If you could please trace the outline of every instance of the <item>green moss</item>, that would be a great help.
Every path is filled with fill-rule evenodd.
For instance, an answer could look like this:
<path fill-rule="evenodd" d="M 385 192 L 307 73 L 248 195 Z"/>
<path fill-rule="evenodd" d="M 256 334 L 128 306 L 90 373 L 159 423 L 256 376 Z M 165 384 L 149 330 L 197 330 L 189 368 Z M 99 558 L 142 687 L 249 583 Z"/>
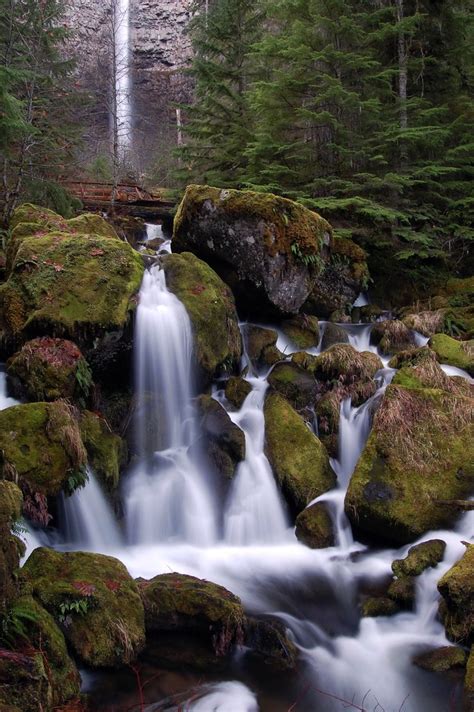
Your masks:
<path fill-rule="evenodd" d="M 299 415 L 283 397 L 275 393 L 269 393 L 264 405 L 265 424 L 266 452 L 273 469 L 275 476 L 292 507 L 298 512 L 304 509 L 311 500 L 332 488 L 335 484 L 336 478 L 329 465 L 329 459 L 324 447 L 317 437 L 312 433 Z"/>
<path fill-rule="evenodd" d="M 137 586 L 121 562 L 111 557 L 98 554 L 75 552 L 62 553 L 39 547 L 32 553 L 23 569 L 31 593 L 49 612 L 60 626 L 72 650 L 84 663 L 93 667 L 114 667 L 131 662 L 144 646 L 144 612 Z M 85 613 L 74 612 L 72 603 L 85 600 Z M 64 604 L 69 611 L 64 619 Z"/>
<path fill-rule="evenodd" d="M 317 502 L 303 510 L 297 517 L 295 523 L 296 527 L 295 534 L 298 540 L 313 549 L 334 546 L 335 541 L 332 521 L 325 504 Z"/>
<path fill-rule="evenodd" d="M 411 610 L 415 605 L 416 591 L 415 579 L 411 576 L 401 576 L 401 577 L 392 582 L 388 588 L 387 595 L 390 599 L 397 603 L 398 606 L 405 609 Z"/>
<path fill-rule="evenodd" d="M 430 338 L 429 346 L 436 354 L 437 358 L 440 363 L 446 363 L 465 370 L 472 376 L 474 375 L 474 340 L 464 342 L 458 341 L 444 334 L 436 334 Z"/>
<path fill-rule="evenodd" d="M 318 345 L 319 339 L 319 325 L 318 320 L 315 316 L 303 315 L 298 315 L 289 320 L 286 320 L 281 323 L 281 328 L 285 334 L 294 342 L 298 348 L 303 349 L 314 347 Z"/>
<path fill-rule="evenodd" d="M 361 609 L 362 616 L 369 617 L 390 616 L 400 612 L 400 609 L 396 602 L 387 597 L 379 596 L 377 597 L 368 597 L 363 603 Z"/>
<path fill-rule="evenodd" d="M 18 584 L 18 572 L 20 557 L 23 553 L 23 546 L 19 539 L 11 534 L 12 527 L 20 518 L 22 503 L 22 494 L 17 485 L 12 482 L 0 479 L 0 617 L 4 615 L 17 594 Z"/>
<path fill-rule="evenodd" d="M 94 472 L 104 483 L 109 490 L 114 490 L 118 487 L 121 467 L 126 457 L 126 447 L 124 441 L 117 435 L 113 433 L 105 420 L 91 412 L 85 411 L 80 415 L 79 426 L 82 439 L 87 452 L 88 461 Z"/>
<path fill-rule="evenodd" d="M 276 364 L 268 377 L 268 381 L 271 386 L 288 400 L 296 410 L 301 410 L 307 407 L 313 407 L 317 396 L 317 384 L 313 376 L 293 362 L 282 362 Z"/>
<path fill-rule="evenodd" d="M 0 480 L 0 524 L 9 526 L 21 517 L 22 493 L 16 484 L 12 482 L 4 480 Z"/>
<path fill-rule="evenodd" d="M 68 478 L 76 476 L 86 465 L 86 454 L 82 441 L 74 411 L 65 402 L 59 401 L 52 403 L 34 403 L 15 406 L 0 412 L 0 448 L 4 454 L 4 475 L 6 470 L 10 478 L 19 478 L 26 481 L 32 491 L 48 495 L 57 495 L 66 484 Z"/>
<path fill-rule="evenodd" d="M 53 211 L 46 208 L 34 205 L 30 203 L 25 203 L 18 206 L 15 210 L 11 218 L 9 228 L 13 229 L 21 223 L 27 223 L 34 224 L 48 230 L 54 230 L 61 229 L 68 223 L 65 219 Z"/>
<path fill-rule="evenodd" d="M 245 351 L 252 365 L 256 368 L 266 365 L 269 366 L 282 359 L 283 355 L 276 346 L 278 338 L 278 334 L 275 330 L 250 324 L 245 324 L 242 331 L 245 345 Z"/>
<path fill-rule="evenodd" d="M 178 244 L 181 235 L 185 233 L 192 218 L 201 211 L 203 204 L 209 201 L 216 208 L 222 208 L 228 216 L 238 219 L 246 219 L 250 218 L 266 222 L 265 236 L 265 246 L 270 256 L 279 254 L 293 255 L 292 245 L 297 245 L 302 256 L 319 256 L 324 243 L 330 241 L 332 233 L 330 225 L 317 214 L 290 200 L 267 193 L 259 193 L 251 191 L 223 190 L 209 186 L 191 185 L 187 188 L 174 219 L 173 240 Z"/>
<path fill-rule="evenodd" d="M 45 666 L 45 661 L 42 655 L 36 652 L 19 653 L 15 651 L 10 653 L 3 651 L 0 661 L 0 712 L 38 712 L 38 710 L 52 710 L 52 693 Z"/>
<path fill-rule="evenodd" d="M 436 389 L 415 389 L 392 385 L 387 388 L 382 403 L 375 416 L 372 431 L 351 480 L 346 497 L 345 509 L 353 525 L 367 532 L 401 543 L 408 543 L 430 530 L 450 527 L 457 515 L 451 508 L 441 505 L 436 501 L 462 498 L 470 493 L 474 474 L 474 444 L 472 422 L 472 401 L 468 397 Z"/>
<path fill-rule="evenodd" d="M 246 398 L 252 390 L 252 388 L 249 382 L 240 377 L 230 377 L 226 383 L 225 394 L 228 401 L 236 408 L 240 409 Z"/>
<path fill-rule="evenodd" d="M 392 570 L 397 577 L 408 576 L 418 576 L 427 568 L 435 566 L 443 559 L 446 547 L 446 543 L 442 540 L 434 539 L 414 546 L 410 548 L 406 557 L 400 560 L 395 560 L 392 564 Z"/>
<path fill-rule="evenodd" d="M 445 646 L 417 655 L 413 660 L 414 664 L 423 669 L 431 672 L 440 673 L 459 668 L 464 668 L 466 665 L 466 653 L 462 648 L 454 646 Z"/>
<path fill-rule="evenodd" d="M 308 368 L 318 380 L 327 381 L 333 380 L 342 383 L 350 384 L 360 380 L 371 380 L 383 365 L 380 359 L 376 354 L 369 352 L 358 352 L 350 344 L 336 344 L 318 356 L 310 360 L 303 358 L 307 363 Z M 295 355 L 292 359 L 296 362 L 301 361 Z"/>
<path fill-rule="evenodd" d="M 443 599 L 440 605 L 440 611 L 446 630 L 447 637 L 457 642 L 471 644 L 474 640 L 474 545 L 469 545 L 463 556 L 438 582 L 438 589 Z"/>
<path fill-rule="evenodd" d="M 71 232 L 71 234 L 83 234 L 94 235 L 114 239 L 119 239 L 117 233 L 111 224 L 105 220 L 102 216 L 92 213 L 84 213 L 67 221 L 67 225 L 66 232 Z"/>
<path fill-rule="evenodd" d="M 230 290 L 207 264 L 190 253 L 168 255 L 163 261 L 168 287 L 183 303 L 190 318 L 195 338 L 195 355 L 201 371 L 208 380 L 220 370 L 231 370 L 241 357 L 241 339 L 234 299 Z"/>

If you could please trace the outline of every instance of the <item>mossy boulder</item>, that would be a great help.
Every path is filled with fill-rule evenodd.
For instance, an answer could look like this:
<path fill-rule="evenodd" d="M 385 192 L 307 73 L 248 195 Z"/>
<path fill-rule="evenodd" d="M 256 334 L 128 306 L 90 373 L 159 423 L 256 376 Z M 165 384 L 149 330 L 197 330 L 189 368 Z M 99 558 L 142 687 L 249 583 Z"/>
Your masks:
<path fill-rule="evenodd" d="M 92 374 L 87 362 L 78 348 L 72 341 L 47 337 L 41 337 L 26 343 L 21 350 L 12 356 L 7 363 L 7 371 L 14 394 L 18 397 L 24 397 L 28 400 L 39 401 L 52 401 L 63 398 L 84 403 L 88 398 L 92 383 Z"/>
<path fill-rule="evenodd" d="M 442 673 L 452 670 L 465 668 L 467 659 L 466 653 L 461 647 L 453 646 L 444 646 L 419 654 L 413 659 L 413 663 L 417 666 L 429 672 Z"/>
<path fill-rule="evenodd" d="M 270 194 L 233 190 L 223 190 L 207 186 L 189 185 L 174 219 L 173 248 L 174 252 L 191 251 L 211 264 L 231 287 L 242 307 L 268 314 L 296 314 L 310 293 L 329 256 L 332 240 L 331 228 L 327 222 L 317 214 L 290 200 Z"/>
<path fill-rule="evenodd" d="M 417 576 L 430 567 L 434 567 L 443 560 L 446 544 L 443 540 L 437 539 L 433 539 L 416 545 L 410 548 L 407 555 L 404 559 L 395 560 L 392 564 L 392 570 L 396 577 L 409 576 Z"/>
<path fill-rule="evenodd" d="M 126 446 L 122 438 L 112 432 L 108 423 L 105 419 L 89 411 L 83 411 L 80 416 L 79 427 L 83 443 L 87 452 L 88 462 L 95 473 L 102 481 L 109 491 L 114 491 L 118 487 L 121 468 L 126 462 Z"/>
<path fill-rule="evenodd" d="M 416 594 L 416 586 L 415 577 L 404 575 L 391 582 L 387 590 L 387 596 L 397 604 L 400 608 L 412 610 L 415 604 Z"/>
<path fill-rule="evenodd" d="M 47 709 L 55 708 L 79 696 L 81 680 L 79 673 L 73 661 L 69 656 L 65 639 L 62 632 L 52 617 L 32 596 L 24 595 L 16 600 L 10 611 L 12 618 L 18 617 L 22 622 L 24 631 L 22 635 L 17 641 L 17 645 L 24 649 L 30 649 L 42 658 L 46 680 L 42 680 L 41 686 L 47 700 Z M 19 702 L 22 694 L 18 689 Z"/>
<path fill-rule="evenodd" d="M 385 320 L 374 324 L 371 333 L 371 343 L 377 346 L 380 352 L 385 355 L 391 355 L 409 349 L 416 348 L 415 337 L 413 333 L 402 321 L 396 320 Z"/>
<path fill-rule="evenodd" d="M 262 368 L 267 368 L 285 357 L 279 350 L 276 345 L 278 338 L 278 334 L 275 330 L 250 324 L 245 324 L 242 329 L 242 333 L 246 352 L 252 366 L 257 369 Z"/>
<path fill-rule="evenodd" d="M 256 661 L 273 670 L 282 672 L 294 670 L 298 660 L 298 651 L 293 641 L 288 637 L 284 623 L 275 618 L 247 616 L 245 621 L 244 632 L 244 643 L 250 650 L 247 654 Z"/>
<path fill-rule="evenodd" d="M 57 495 L 63 488 L 69 478 L 78 478 L 82 480 L 82 472 L 87 462 L 87 455 L 81 438 L 76 411 L 64 401 L 58 401 L 51 403 L 41 402 L 14 406 L 0 412 L 0 449 L 3 453 L 3 475 L 9 479 L 18 480 L 23 485 L 25 480 L 31 492 L 45 495 Z"/>
<path fill-rule="evenodd" d="M 220 371 L 232 371 L 241 357 L 242 347 L 235 302 L 231 291 L 214 271 L 207 264 L 190 253 L 168 255 L 162 259 L 168 287 L 184 305 L 191 321 L 194 333 L 194 352 L 201 379 L 207 382 Z"/>
<path fill-rule="evenodd" d="M 337 344 L 349 343 L 349 337 L 347 331 L 338 324 L 327 322 L 324 326 L 321 345 L 321 350 L 324 351 Z"/>
<path fill-rule="evenodd" d="M 464 712 L 471 712 L 474 707 L 474 648 L 471 648 L 471 652 L 467 661 L 466 672 L 464 680 L 464 691 L 463 706 Z"/>
<path fill-rule="evenodd" d="M 384 596 L 370 596 L 364 600 L 361 606 L 361 614 L 365 617 L 371 617 L 390 616 L 400 612 L 400 608 L 395 601 L 388 597 Z"/>
<path fill-rule="evenodd" d="M 442 332 L 444 327 L 446 313 L 446 309 L 439 309 L 435 310 L 429 310 L 406 314 L 402 319 L 402 322 L 408 329 L 417 331 L 426 337 L 429 337 L 436 333 Z"/>
<path fill-rule="evenodd" d="M 15 483 L 0 479 L 0 618 L 4 615 L 18 591 L 18 568 L 23 549 L 21 541 L 11 533 L 12 526 L 17 522 L 21 514 L 22 502 L 22 493 Z"/>
<path fill-rule="evenodd" d="M 448 364 L 462 369 L 466 371 L 472 376 L 474 376 L 474 340 L 466 341 L 458 341 L 445 334 L 435 334 L 429 341 L 430 348 L 434 351 L 439 362 L 444 364 Z"/>
<path fill-rule="evenodd" d="M 52 691 L 48 677 L 44 659 L 40 652 L 31 652 L 23 653 L 5 650 L 2 654 L 0 660 L 0 712 L 37 712 L 41 710 L 52 711 Z"/>
<path fill-rule="evenodd" d="M 372 380 L 377 372 L 383 365 L 381 360 L 376 354 L 369 352 L 359 352 L 348 344 L 337 344 L 315 357 L 308 359 L 308 355 L 302 357 L 298 354 L 293 355 L 292 360 L 311 372 L 318 381 L 337 381 L 342 385 L 350 385 L 358 381 Z"/>
<path fill-rule="evenodd" d="M 281 395 L 270 391 L 265 400 L 264 410 L 265 422 L 265 450 L 276 478 L 287 500 L 294 511 L 299 513 L 314 499 L 335 486 L 336 478 L 330 467 L 327 453 L 323 445 L 289 403 Z"/>
<path fill-rule="evenodd" d="M 92 667 L 116 667 L 132 662 L 142 649 L 145 641 L 144 610 L 137 586 L 122 563 L 111 557 L 97 554 L 78 552 L 63 553 L 40 547 L 32 553 L 23 568 L 29 590 L 60 626 L 71 649 L 82 662 Z"/>
<path fill-rule="evenodd" d="M 300 314 L 282 322 L 280 326 L 285 335 L 300 349 L 305 349 L 318 346 L 319 341 L 320 336 L 318 319 L 314 316 L 304 314 Z"/>
<path fill-rule="evenodd" d="M 148 581 L 138 580 L 144 607 L 147 636 L 158 636 L 165 631 L 179 631 L 195 634 L 205 641 L 216 657 L 227 655 L 235 644 L 241 644 L 243 640 L 244 612 L 240 599 L 223 587 L 213 583 L 190 576 L 177 573 L 171 573 L 157 576 Z"/>
<path fill-rule="evenodd" d="M 143 219 L 127 215 L 116 215 L 111 219 L 114 228 L 118 235 L 136 249 L 140 243 L 146 239 L 147 232 L 145 223 Z"/>
<path fill-rule="evenodd" d="M 315 549 L 324 548 L 334 546 L 335 542 L 333 523 L 326 504 L 323 502 L 317 502 L 304 509 L 296 518 L 296 526 L 295 535 L 298 540 L 310 548 Z"/>
<path fill-rule="evenodd" d="M 197 401 L 198 412 L 200 417 L 200 427 L 203 434 L 202 443 L 205 452 L 217 471 L 228 478 L 233 478 L 237 466 L 245 457 L 245 434 L 231 419 L 222 405 L 209 395 L 201 395 Z"/>
<path fill-rule="evenodd" d="M 227 399 L 235 408 L 240 409 L 248 395 L 252 391 L 252 387 L 248 381 L 241 377 L 232 376 L 226 381 L 225 394 Z"/>
<path fill-rule="evenodd" d="M 363 532 L 401 544 L 409 543 L 431 529 L 449 528 L 457 518 L 452 508 L 444 506 L 440 500 L 460 499 L 472 493 L 474 473 L 474 444 L 472 418 L 472 398 L 437 389 L 411 388 L 390 384 L 374 417 L 372 430 L 350 482 L 345 501 L 346 512 L 354 527 Z"/>
<path fill-rule="evenodd" d="M 474 545 L 468 545 L 465 554 L 454 566 L 445 573 L 438 583 L 438 589 L 443 599 L 440 604 L 440 614 L 446 629 L 446 633 L 448 638 L 459 643 L 470 644 L 474 641 Z"/>
<path fill-rule="evenodd" d="M 369 272 L 367 264 L 367 253 L 350 239 L 334 236 L 331 246 L 330 258 L 326 261 L 323 271 L 316 279 L 312 290 L 304 306 L 304 310 L 320 317 L 328 318 L 335 312 L 343 314 L 349 314 L 353 303 L 361 291 L 366 290 L 369 279 Z"/>
<path fill-rule="evenodd" d="M 275 365 L 268 377 L 268 381 L 271 387 L 285 397 L 297 411 L 303 411 L 304 409 L 313 407 L 319 392 L 317 383 L 312 375 L 292 362 L 280 362 Z"/>

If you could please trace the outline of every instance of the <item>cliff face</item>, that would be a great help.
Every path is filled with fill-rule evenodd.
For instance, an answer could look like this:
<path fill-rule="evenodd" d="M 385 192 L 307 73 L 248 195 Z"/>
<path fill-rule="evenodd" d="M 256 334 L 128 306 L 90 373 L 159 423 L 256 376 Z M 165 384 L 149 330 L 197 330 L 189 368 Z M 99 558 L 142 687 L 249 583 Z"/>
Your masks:
<path fill-rule="evenodd" d="M 191 53 L 190 41 L 186 31 L 191 15 L 191 0 L 131 0 L 131 41 L 134 65 L 141 70 L 152 72 L 181 69 L 189 60 Z"/>

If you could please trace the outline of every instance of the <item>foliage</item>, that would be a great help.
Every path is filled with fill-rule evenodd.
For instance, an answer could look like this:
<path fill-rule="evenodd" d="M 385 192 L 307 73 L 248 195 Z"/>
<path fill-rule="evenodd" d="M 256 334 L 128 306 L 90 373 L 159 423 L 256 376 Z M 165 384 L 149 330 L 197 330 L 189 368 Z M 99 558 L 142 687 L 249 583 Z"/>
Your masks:
<path fill-rule="evenodd" d="M 89 608 L 89 601 L 85 598 L 81 598 L 79 599 L 69 600 L 61 602 L 58 607 L 59 611 L 58 618 L 61 623 L 68 625 L 72 614 L 76 614 L 84 617 L 88 612 Z"/>
<path fill-rule="evenodd" d="M 27 607 L 18 603 L 9 609 L 3 617 L 0 624 L 0 645 L 14 650 L 18 645 L 19 640 L 28 640 L 28 623 L 37 622 L 37 615 Z"/>
<path fill-rule="evenodd" d="M 84 487 L 88 481 L 89 478 L 86 467 L 82 467 L 70 473 L 66 480 L 63 488 L 67 496 L 71 496 L 76 490 Z"/>

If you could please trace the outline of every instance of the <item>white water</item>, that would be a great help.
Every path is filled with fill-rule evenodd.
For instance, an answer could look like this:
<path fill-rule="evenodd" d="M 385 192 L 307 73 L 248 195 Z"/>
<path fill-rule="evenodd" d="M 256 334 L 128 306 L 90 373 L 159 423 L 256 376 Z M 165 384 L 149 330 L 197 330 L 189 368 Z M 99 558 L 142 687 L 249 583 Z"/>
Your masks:
<path fill-rule="evenodd" d="M 129 59 L 130 45 L 130 15 L 129 0 L 119 0 L 116 6 L 115 25 L 115 45 L 116 105 L 119 147 L 119 153 L 122 160 L 126 159 L 131 145 L 131 138 L 132 126 L 131 121 L 132 115 L 130 89 L 130 63 Z"/>
<path fill-rule="evenodd" d="M 0 411 L 5 409 L 19 404 L 19 401 L 7 395 L 6 373 L 2 370 L 0 370 Z"/>
<path fill-rule="evenodd" d="M 145 223 L 146 231 L 146 238 L 147 242 L 156 239 L 163 240 L 159 247 L 156 251 L 160 253 L 164 252 L 169 253 L 171 252 L 171 239 L 166 239 L 163 230 L 162 225 L 159 224 Z"/>

